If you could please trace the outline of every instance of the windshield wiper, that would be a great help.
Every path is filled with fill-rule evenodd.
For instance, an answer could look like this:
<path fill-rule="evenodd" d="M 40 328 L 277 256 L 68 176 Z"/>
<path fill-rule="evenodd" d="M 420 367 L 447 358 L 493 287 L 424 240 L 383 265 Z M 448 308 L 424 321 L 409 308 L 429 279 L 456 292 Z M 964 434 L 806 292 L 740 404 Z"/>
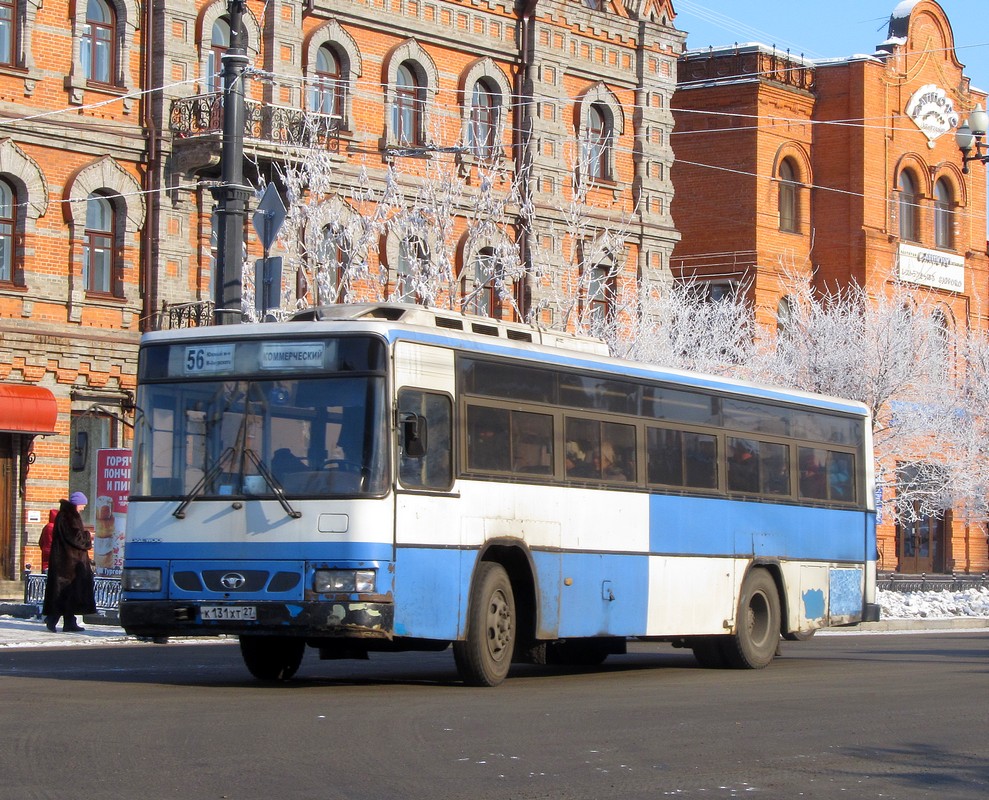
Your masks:
<path fill-rule="evenodd" d="M 192 501 L 202 493 L 207 485 L 210 484 L 223 468 L 226 462 L 234 454 L 234 447 L 228 447 L 221 455 L 217 461 L 203 476 L 192 489 L 184 498 L 173 514 L 177 519 L 184 519 L 185 515 L 185 510 Z"/>
<path fill-rule="evenodd" d="M 245 449 L 245 453 L 263 477 L 278 501 L 290 518 L 299 518 L 303 515 L 291 506 L 286 496 L 284 489 L 267 467 L 252 449 Z"/>

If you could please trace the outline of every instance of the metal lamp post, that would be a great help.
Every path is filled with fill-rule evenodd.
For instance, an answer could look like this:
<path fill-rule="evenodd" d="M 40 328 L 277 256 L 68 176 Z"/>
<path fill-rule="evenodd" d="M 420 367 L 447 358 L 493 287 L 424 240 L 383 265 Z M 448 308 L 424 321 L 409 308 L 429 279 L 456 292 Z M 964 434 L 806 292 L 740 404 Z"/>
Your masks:
<path fill-rule="evenodd" d="M 238 323 L 242 320 L 242 274 L 244 259 L 244 231 L 247 203 L 253 192 L 250 187 L 244 185 L 243 172 L 244 128 L 245 123 L 244 74 L 248 59 L 242 31 L 246 0 L 227 0 L 227 10 L 230 28 L 230 47 L 221 58 L 223 85 L 223 137 L 221 155 L 221 184 L 211 190 L 217 202 L 217 254 L 214 299 L 214 321 L 216 325 Z"/>

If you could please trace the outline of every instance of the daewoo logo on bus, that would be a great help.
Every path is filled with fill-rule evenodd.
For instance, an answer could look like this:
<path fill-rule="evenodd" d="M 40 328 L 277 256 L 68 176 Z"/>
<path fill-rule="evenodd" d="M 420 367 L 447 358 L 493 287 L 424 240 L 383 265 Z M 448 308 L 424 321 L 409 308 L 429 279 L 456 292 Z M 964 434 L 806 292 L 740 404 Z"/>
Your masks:
<path fill-rule="evenodd" d="M 239 589 L 245 585 L 247 579 L 242 574 L 236 573 L 227 573 L 221 577 L 220 582 L 224 588 L 232 590 Z"/>

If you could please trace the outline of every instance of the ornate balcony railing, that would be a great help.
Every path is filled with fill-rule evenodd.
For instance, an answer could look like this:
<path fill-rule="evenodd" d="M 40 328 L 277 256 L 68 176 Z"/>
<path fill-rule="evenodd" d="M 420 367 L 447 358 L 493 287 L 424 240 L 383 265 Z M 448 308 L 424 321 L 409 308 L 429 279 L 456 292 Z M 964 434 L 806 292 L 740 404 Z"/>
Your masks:
<path fill-rule="evenodd" d="M 158 318 L 158 330 L 208 326 L 213 325 L 214 309 L 214 303 L 210 301 L 201 301 L 177 304 L 163 304 L 162 311 Z"/>
<path fill-rule="evenodd" d="M 339 120 L 336 116 L 295 108 L 267 104 L 252 100 L 245 100 L 245 139 L 284 145 L 313 146 L 329 149 L 335 152 L 339 150 Z M 221 134 L 223 126 L 223 95 L 218 92 L 173 100 L 170 113 L 170 129 L 177 138 L 182 139 Z"/>

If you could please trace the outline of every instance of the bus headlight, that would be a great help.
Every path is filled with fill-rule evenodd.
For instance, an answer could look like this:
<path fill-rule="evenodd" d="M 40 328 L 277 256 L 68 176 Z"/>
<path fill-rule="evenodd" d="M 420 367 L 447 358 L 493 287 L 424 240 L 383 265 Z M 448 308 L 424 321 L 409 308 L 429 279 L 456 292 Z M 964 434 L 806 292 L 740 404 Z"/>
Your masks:
<path fill-rule="evenodd" d="M 122 573 L 121 586 L 124 591 L 147 592 L 160 592 L 162 587 L 162 573 L 160 568 L 125 568 Z"/>
<path fill-rule="evenodd" d="M 313 590 L 317 593 L 375 593 L 375 570 L 357 570 L 319 569 L 314 572 Z"/>

